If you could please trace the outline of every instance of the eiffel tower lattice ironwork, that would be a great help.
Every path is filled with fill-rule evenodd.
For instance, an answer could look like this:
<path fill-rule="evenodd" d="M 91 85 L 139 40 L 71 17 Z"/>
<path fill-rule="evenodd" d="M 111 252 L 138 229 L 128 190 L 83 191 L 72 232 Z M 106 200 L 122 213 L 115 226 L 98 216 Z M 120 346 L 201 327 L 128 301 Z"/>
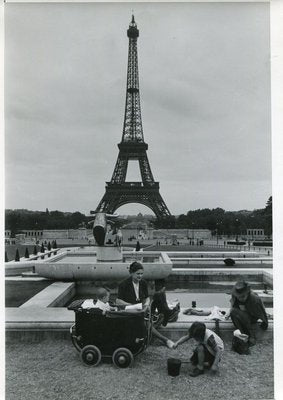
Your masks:
<path fill-rule="evenodd" d="M 119 153 L 113 174 L 110 182 L 106 182 L 106 191 L 96 210 L 102 212 L 112 213 L 121 206 L 128 203 L 140 203 L 150 208 L 159 219 L 171 215 L 166 205 L 159 192 L 159 182 L 155 182 L 151 170 L 147 155 L 148 144 L 144 142 L 141 114 L 139 88 L 138 66 L 137 39 L 139 35 L 139 31 L 133 16 L 127 32 L 129 40 L 127 82 L 126 101 L 122 140 L 118 145 Z M 137 160 L 139 163 L 139 167 L 141 175 L 141 182 L 126 182 L 126 178 L 129 160 Z"/>

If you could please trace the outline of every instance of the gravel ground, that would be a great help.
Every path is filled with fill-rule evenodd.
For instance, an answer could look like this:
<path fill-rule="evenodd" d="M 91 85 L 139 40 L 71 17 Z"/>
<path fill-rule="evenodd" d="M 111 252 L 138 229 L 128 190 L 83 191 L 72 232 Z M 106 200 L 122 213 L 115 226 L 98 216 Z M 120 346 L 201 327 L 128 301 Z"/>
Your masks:
<path fill-rule="evenodd" d="M 188 375 L 189 364 L 182 364 L 180 376 L 174 378 L 167 375 L 166 362 L 167 358 L 172 357 L 187 359 L 194 346 L 194 342 L 187 342 L 175 350 L 170 350 L 156 342 L 140 355 L 136 357 L 133 367 L 128 369 L 118 369 L 111 364 L 102 362 L 98 367 L 88 367 L 82 364 L 79 358 L 79 354 L 69 341 L 43 341 L 39 343 L 11 343 L 6 346 L 6 400 L 58 399 L 63 400 L 91 399 L 98 400 L 167 400 L 194 399 L 198 400 L 217 399 L 241 400 L 246 399 L 273 399 L 273 343 L 265 339 L 252 348 L 250 355 L 239 355 L 230 350 L 231 345 L 227 341 L 219 373 L 215 376 L 208 371 L 203 375 L 193 378 Z"/>

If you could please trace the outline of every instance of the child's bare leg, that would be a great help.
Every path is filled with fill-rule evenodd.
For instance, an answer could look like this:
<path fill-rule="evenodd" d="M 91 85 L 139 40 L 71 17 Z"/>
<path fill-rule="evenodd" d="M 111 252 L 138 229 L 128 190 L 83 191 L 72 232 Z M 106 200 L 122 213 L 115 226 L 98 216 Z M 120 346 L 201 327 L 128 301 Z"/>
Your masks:
<path fill-rule="evenodd" d="M 201 344 L 199 344 L 196 349 L 195 351 L 197 355 L 197 365 L 189 374 L 190 376 L 195 377 L 199 375 L 204 373 L 204 369 L 205 351 L 204 346 Z M 192 361 L 192 358 L 191 359 Z M 194 363 L 193 364 L 194 366 Z"/>
<path fill-rule="evenodd" d="M 198 359 L 198 363 L 197 368 L 201 370 L 205 369 L 204 368 L 205 353 L 203 345 L 198 345 L 197 349 Z"/>
<path fill-rule="evenodd" d="M 168 338 L 163 335 L 158 331 L 157 330 L 156 328 L 152 327 L 152 334 L 156 337 L 157 337 L 162 341 L 163 341 L 165 344 L 168 339 Z"/>

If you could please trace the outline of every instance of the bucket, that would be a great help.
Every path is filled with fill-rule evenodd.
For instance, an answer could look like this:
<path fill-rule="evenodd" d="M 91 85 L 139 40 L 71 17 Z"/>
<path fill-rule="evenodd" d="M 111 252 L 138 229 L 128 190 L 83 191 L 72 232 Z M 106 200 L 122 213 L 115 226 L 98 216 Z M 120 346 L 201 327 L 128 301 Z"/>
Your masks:
<path fill-rule="evenodd" d="M 168 375 L 173 376 L 178 376 L 180 374 L 181 360 L 174 358 L 169 358 L 167 361 L 167 365 Z"/>

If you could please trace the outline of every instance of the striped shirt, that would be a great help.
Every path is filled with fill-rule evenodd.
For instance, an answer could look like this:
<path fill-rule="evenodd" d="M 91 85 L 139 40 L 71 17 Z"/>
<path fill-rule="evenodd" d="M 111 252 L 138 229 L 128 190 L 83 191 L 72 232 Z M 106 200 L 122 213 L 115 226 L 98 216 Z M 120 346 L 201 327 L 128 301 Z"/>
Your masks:
<path fill-rule="evenodd" d="M 216 352 L 219 351 L 223 352 L 224 350 L 224 344 L 221 338 L 214 332 L 209 329 L 206 329 L 205 334 L 204 340 L 201 343 L 205 345 L 207 349 L 211 354 L 215 356 Z"/>

